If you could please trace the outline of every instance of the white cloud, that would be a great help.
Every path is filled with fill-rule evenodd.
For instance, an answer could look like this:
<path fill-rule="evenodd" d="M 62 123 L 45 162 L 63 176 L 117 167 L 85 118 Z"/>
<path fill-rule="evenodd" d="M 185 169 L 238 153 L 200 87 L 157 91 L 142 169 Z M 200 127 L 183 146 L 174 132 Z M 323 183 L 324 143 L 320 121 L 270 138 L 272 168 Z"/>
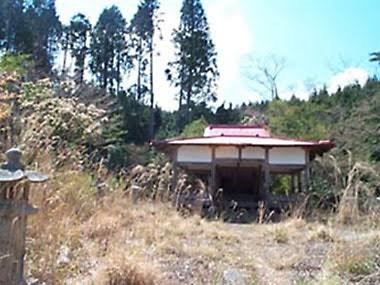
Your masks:
<path fill-rule="evenodd" d="M 351 67 L 350 67 L 345 70 L 341 72 L 334 75 L 329 81 L 327 87 L 327 89 L 330 94 L 334 93 L 340 88 L 338 87 L 343 88 L 347 86 L 355 84 L 360 84 L 358 85 L 363 86 L 367 81 L 369 77 L 368 71 L 365 70 L 361 68 Z"/>
<path fill-rule="evenodd" d="M 168 64 L 174 57 L 175 50 L 172 41 L 172 34 L 174 29 L 178 27 L 180 19 L 179 13 L 181 4 L 179 1 L 175 2 L 162 2 L 160 11 L 162 14 L 163 21 L 161 27 L 163 39 L 161 40 L 157 40 L 157 51 L 159 55 L 155 57 L 154 76 L 155 80 L 155 84 L 154 88 L 156 96 L 156 104 L 166 110 L 174 110 L 178 107 L 178 103 L 175 99 L 176 90 L 171 86 L 167 80 L 165 72 L 164 72 Z"/>
<path fill-rule="evenodd" d="M 218 55 L 218 64 L 220 75 L 218 93 L 218 103 L 225 101 L 237 104 L 246 101 L 254 100 L 255 96 L 249 90 L 242 86 L 242 82 L 240 68 L 242 59 L 250 52 L 252 43 L 251 41 L 252 37 L 250 30 L 249 25 L 243 15 L 241 1 L 231 0 L 214 0 L 205 2 L 205 8 L 208 18 L 211 32 L 211 36 L 215 44 Z"/>
<path fill-rule="evenodd" d="M 328 80 L 326 84 L 329 94 L 335 93 L 339 88 L 343 88 L 354 84 L 358 84 L 363 87 L 367 81 L 369 77 L 369 73 L 365 69 L 354 67 L 350 67 L 340 72 L 335 74 Z M 289 100 L 294 95 L 298 98 L 303 100 L 307 100 L 314 89 L 319 90 L 323 88 L 323 84 L 319 83 L 312 84 L 312 83 L 307 81 L 305 82 L 299 82 L 295 84 L 291 87 L 280 92 L 280 98 L 285 100 Z"/>
<path fill-rule="evenodd" d="M 282 99 L 286 100 L 290 100 L 291 99 L 293 95 L 298 98 L 302 100 L 306 100 L 308 99 L 311 92 L 312 92 L 307 85 L 303 82 L 299 82 L 290 88 L 286 90 L 282 91 L 279 92 L 279 97 Z"/>

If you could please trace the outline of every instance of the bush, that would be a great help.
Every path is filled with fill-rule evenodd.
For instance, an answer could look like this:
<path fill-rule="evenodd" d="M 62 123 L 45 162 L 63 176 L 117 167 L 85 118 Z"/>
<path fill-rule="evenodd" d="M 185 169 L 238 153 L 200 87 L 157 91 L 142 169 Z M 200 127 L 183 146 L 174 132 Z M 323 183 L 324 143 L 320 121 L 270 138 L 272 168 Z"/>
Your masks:
<path fill-rule="evenodd" d="M 288 234 L 286 228 L 280 226 L 276 226 L 273 231 L 273 235 L 274 241 L 276 241 L 278 243 L 287 243 L 289 239 Z"/>
<path fill-rule="evenodd" d="M 119 258 L 110 262 L 112 265 L 106 268 L 102 274 L 100 284 L 107 285 L 152 285 L 157 284 L 155 281 L 155 275 L 150 271 L 145 268 L 139 267 L 134 264 L 130 261 L 128 261 L 122 258 Z"/>
<path fill-rule="evenodd" d="M 10 73 L 16 73 L 21 76 L 27 76 L 28 73 L 34 64 L 30 56 L 29 55 L 21 54 L 14 54 L 8 53 L 4 55 L 3 55 L 0 60 L 0 70 L 1 72 Z"/>
<path fill-rule="evenodd" d="M 192 137 L 203 136 L 204 130 L 208 125 L 208 123 L 204 117 L 202 116 L 201 118 L 194 121 L 185 126 L 185 127 L 182 133 L 181 132 L 181 137 L 185 138 L 190 137 Z"/>

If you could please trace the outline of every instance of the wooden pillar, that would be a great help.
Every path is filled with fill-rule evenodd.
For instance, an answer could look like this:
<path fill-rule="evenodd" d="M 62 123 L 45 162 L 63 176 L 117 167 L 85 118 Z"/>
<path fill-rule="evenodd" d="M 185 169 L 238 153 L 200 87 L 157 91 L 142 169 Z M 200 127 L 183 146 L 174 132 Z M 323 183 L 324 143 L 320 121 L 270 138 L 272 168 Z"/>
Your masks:
<path fill-rule="evenodd" d="M 242 149 L 240 146 L 236 148 L 238 148 L 238 160 L 236 164 L 236 167 L 234 169 L 234 189 L 237 189 L 238 185 L 238 174 L 240 170 L 240 165 L 242 158 Z"/>
<path fill-rule="evenodd" d="M 211 195 L 215 195 L 217 189 L 216 188 L 216 169 L 215 152 L 215 147 L 212 147 L 212 151 L 211 166 Z"/>
<path fill-rule="evenodd" d="M 178 152 L 176 148 L 175 150 L 172 157 L 173 161 L 172 166 L 173 167 L 172 171 L 173 171 L 172 175 L 172 179 L 171 183 L 172 191 L 176 191 L 178 182 Z"/>
<path fill-rule="evenodd" d="M 173 161 L 173 171 L 171 185 L 172 183 L 172 191 L 176 191 L 178 182 L 178 166 L 176 161 Z"/>
<path fill-rule="evenodd" d="M 305 191 L 307 191 L 309 187 L 310 179 L 310 156 L 309 151 L 307 148 L 305 151 L 305 162 L 304 179 L 304 185 Z"/>
<path fill-rule="evenodd" d="M 264 171 L 264 184 L 262 196 L 262 199 L 267 200 L 268 194 L 270 190 L 270 178 L 269 159 L 269 148 L 266 148 L 265 151 L 265 160 L 263 165 Z"/>
<path fill-rule="evenodd" d="M 291 193 L 295 193 L 295 175 L 296 174 L 292 173 L 290 175 L 291 180 L 290 181 L 290 189 Z"/>
<path fill-rule="evenodd" d="M 297 192 L 301 192 L 302 190 L 302 185 L 301 176 L 301 172 L 300 170 L 297 174 Z"/>

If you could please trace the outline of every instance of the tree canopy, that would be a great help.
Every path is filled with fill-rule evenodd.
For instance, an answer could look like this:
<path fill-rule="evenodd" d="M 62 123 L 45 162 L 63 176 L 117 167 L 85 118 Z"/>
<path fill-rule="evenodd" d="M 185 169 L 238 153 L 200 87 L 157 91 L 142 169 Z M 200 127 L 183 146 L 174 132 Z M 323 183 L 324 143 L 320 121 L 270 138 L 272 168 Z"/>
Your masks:
<path fill-rule="evenodd" d="M 171 83 L 179 89 L 178 97 L 180 110 L 185 106 L 184 110 L 189 111 L 193 103 L 216 101 L 216 87 L 217 79 L 219 75 L 217 67 L 217 55 L 214 44 L 210 36 L 210 29 L 207 20 L 206 15 L 200 0 L 184 0 L 182 5 L 180 23 L 179 28 L 174 31 L 173 38 L 176 50 L 176 57 L 175 61 L 169 63 L 167 71 L 168 78 Z"/>

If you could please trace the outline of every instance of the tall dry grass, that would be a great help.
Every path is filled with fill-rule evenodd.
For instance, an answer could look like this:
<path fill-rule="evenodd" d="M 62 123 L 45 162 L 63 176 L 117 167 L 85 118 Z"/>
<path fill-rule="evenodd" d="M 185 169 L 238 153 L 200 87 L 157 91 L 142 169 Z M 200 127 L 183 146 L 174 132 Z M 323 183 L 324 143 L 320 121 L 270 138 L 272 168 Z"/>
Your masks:
<path fill-rule="evenodd" d="M 352 154 L 349 150 L 345 150 L 345 156 L 339 159 L 335 156 L 331 155 L 323 159 L 316 159 L 316 163 L 325 170 L 329 170 L 325 178 L 328 182 L 330 188 L 334 190 L 335 201 L 334 202 L 336 210 L 336 220 L 342 224 L 357 224 L 364 219 L 368 219 L 379 214 L 380 206 L 375 195 L 375 189 L 380 183 L 380 178 L 374 166 L 363 162 L 355 162 Z"/>
<path fill-rule="evenodd" d="M 349 280 L 351 282 L 358 282 L 371 276 L 378 275 L 380 270 L 380 237 L 378 233 L 366 236 L 362 235 L 357 236 L 355 239 L 343 241 L 336 243 L 334 247 L 329 254 L 328 261 L 329 270 L 331 270 L 341 275 L 345 280 Z M 377 277 L 377 282 L 380 282 L 380 276 Z M 369 283 L 373 285 L 378 283 Z"/>
<path fill-rule="evenodd" d="M 195 262 L 198 267 L 211 263 L 215 265 L 198 273 L 190 278 L 208 280 L 229 264 L 240 264 L 240 254 L 233 249 L 240 240 L 240 236 L 225 228 L 221 222 L 207 222 L 198 215 L 184 217 L 171 203 L 159 201 L 143 200 L 133 203 L 125 189 L 125 183 L 117 182 L 113 176 L 102 178 L 107 190 L 101 198 L 98 194 L 97 180 L 92 173 L 88 173 L 66 169 L 58 171 L 46 167 L 44 172 L 49 172 L 51 180 L 37 189 L 32 189 L 32 200 L 39 208 L 39 212 L 29 220 L 27 245 L 28 249 L 26 275 L 50 284 L 86 284 L 121 284 L 155 284 L 167 279 L 167 274 L 173 275 L 174 271 L 169 267 L 180 262 Z M 253 275 L 253 262 L 250 258 L 244 263 Z M 184 270 L 180 266 L 179 271 Z"/>

